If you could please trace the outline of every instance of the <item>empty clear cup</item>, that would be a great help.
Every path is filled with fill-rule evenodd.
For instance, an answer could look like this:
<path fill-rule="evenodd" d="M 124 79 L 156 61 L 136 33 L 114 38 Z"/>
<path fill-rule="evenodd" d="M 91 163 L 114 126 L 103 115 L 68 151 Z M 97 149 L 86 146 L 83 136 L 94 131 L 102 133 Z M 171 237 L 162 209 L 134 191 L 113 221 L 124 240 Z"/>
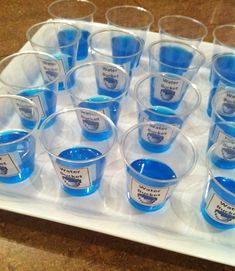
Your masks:
<path fill-rule="evenodd" d="M 5 91 L 9 94 L 15 94 L 26 97 L 33 101 L 38 107 L 41 119 L 41 122 L 56 110 L 58 85 L 60 73 L 60 65 L 56 58 L 51 55 L 42 52 L 26 51 L 27 52 L 22 52 L 11 55 L 5 58 L 0 61 L 0 81 L 4 86 Z M 31 125 L 30 121 L 28 122 L 25 120 L 26 127 Z"/>
<path fill-rule="evenodd" d="M 215 94 L 219 91 L 229 88 L 235 89 L 235 54 L 230 53 L 227 53 L 223 54 L 219 54 L 213 57 L 210 74 L 210 80 L 212 87 L 210 91 L 210 93 L 208 101 L 207 112 L 209 116 L 211 116 L 212 110 L 212 100 Z"/>
<path fill-rule="evenodd" d="M 195 47 L 191 45 L 179 41 L 165 40 L 161 40 L 151 44 L 149 47 L 149 68 L 150 72 L 164 72 L 176 74 L 180 75 L 190 80 L 195 76 L 200 68 L 205 62 L 205 58 L 204 54 Z"/>
<path fill-rule="evenodd" d="M 80 61 L 86 59 L 88 55 L 88 39 L 91 33 L 92 29 L 92 24 L 95 12 L 96 12 L 96 5 L 90 1 L 86 0 L 58 0 L 51 3 L 48 7 L 48 12 L 52 18 L 63 19 L 76 25 L 80 29 L 81 33 L 77 55 L 77 60 Z"/>
<path fill-rule="evenodd" d="M 107 156 L 116 142 L 116 130 L 114 125 L 110 119 L 98 112 L 84 108 L 68 108 L 57 112 L 52 115 L 45 120 L 40 129 L 40 137 L 41 141 L 49 155 L 62 186 L 63 190 L 67 193 L 73 196 L 85 196 L 95 192 L 99 188 L 104 172 L 107 160 Z M 95 116 L 101 120 L 109 129 L 109 137 L 100 141 L 91 140 L 86 133 L 87 131 L 98 134 L 97 129 L 91 131 L 90 127 L 84 119 L 83 116 L 91 116 L 91 115 Z"/>
<path fill-rule="evenodd" d="M 208 32 L 207 27 L 201 22 L 193 18 L 180 15 L 166 15 L 168 16 L 161 17 L 158 21 L 158 27 L 161 39 L 181 41 L 188 44 L 198 47 L 203 39 L 207 36 Z"/>
<path fill-rule="evenodd" d="M 30 27 L 27 31 L 26 35 L 28 40 L 31 44 L 34 50 L 48 53 L 52 55 L 59 61 L 61 73 L 59 81 L 59 90 L 64 90 L 64 77 L 66 72 L 74 66 L 76 59 L 79 42 L 80 36 L 80 30 L 75 26 L 71 24 L 61 21 L 55 20 L 53 21 L 41 22 Z M 47 68 L 48 69 L 47 65 L 42 65 L 46 72 Z"/>
<path fill-rule="evenodd" d="M 146 212 L 156 211 L 163 207 L 171 196 L 175 188 L 180 181 L 189 174 L 194 167 L 197 159 L 197 154 L 194 146 L 190 139 L 185 136 L 177 127 L 165 123 L 155 122 L 146 122 L 134 126 L 124 133 L 121 142 L 121 153 L 126 166 L 127 176 L 127 197 L 132 206 L 133 206 L 139 210 Z M 163 135 L 164 129 L 171 130 L 173 137 L 165 135 L 163 140 L 171 144 L 171 146 L 167 152 L 155 153 L 156 152 L 147 151 L 142 146 L 141 141 L 143 137 L 150 142 L 153 143 L 152 139 Z M 162 143 L 155 141 L 155 145 Z"/>
<path fill-rule="evenodd" d="M 117 65 L 109 63 L 103 62 L 89 62 L 75 67 L 68 72 L 65 79 L 65 84 L 68 91 L 71 95 L 74 106 L 77 106 L 85 108 L 89 108 L 100 112 L 104 114 L 112 120 L 115 125 L 117 125 L 121 110 L 121 104 L 124 97 L 127 93 L 129 86 L 129 77 L 127 73 L 124 69 Z M 100 127 L 104 126 L 101 123 Z"/>
<path fill-rule="evenodd" d="M 94 60 L 99 61 L 110 62 L 121 66 L 126 70 L 130 77 L 132 77 L 132 73 L 133 69 L 137 66 L 138 62 L 143 50 L 143 43 L 141 39 L 137 36 L 129 32 L 121 30 L 113 29 L 106 29 L 93 33 L 90 37 L 89 42 L 92 56 Z"/>
<path fill-rule="evenodd" d="M 36 105 L 33 102 L 26 98 L 14 95 L 0 95 L 1 112 L 0 119 L 0 182 L 7 183 L 13 183 L 20 182 L 30 177 L 33 173 L 35 166 L 35 155 L 36 141 L 35 134 L 37 130 L 40 119 L 39 112 Z M 31 125 L 26 128 L 25 122 L 30 123 Z"/>
<path fill-rule="evenodd" d="M 201 211 L 203 216 L 208 223 L 213 226 L 220 229 L 230 229 L 235 227 L 235 169 L 226 169 L 220 166 L 220 162 L 217 160 L 218 154 L 223 148 L 223 143 L 213 145 L 208 152 L 207 162 L 208 170 L 208 179 L 206 187 L 203 196 L 201 207 Z M 234 144 L 235 147 L 235 141 Z"/>

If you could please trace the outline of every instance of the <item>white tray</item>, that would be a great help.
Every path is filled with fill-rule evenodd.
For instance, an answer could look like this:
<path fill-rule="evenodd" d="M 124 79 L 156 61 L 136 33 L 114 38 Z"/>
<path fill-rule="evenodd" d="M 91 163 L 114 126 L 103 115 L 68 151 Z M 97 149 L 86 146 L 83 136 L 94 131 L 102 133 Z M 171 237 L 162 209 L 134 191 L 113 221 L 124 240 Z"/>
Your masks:
<path fill-rule="evenodd" d="M 134 209 L 128 204 L 126 196 L 125 173 L 124 167 L 118 151 L 109 162 L 99 191 L 91 196 L 82 198 L 70 197 L 61 191 L 57 177 L 46 153 L 39 149 L 37 155 L 37 167 L 35 175 L 31 180 L 18 184 L 10 185 L 0 184 L 0 208 L 6 210 L 91 230 L 169 250 L 235 266 L 235 230 L 220 231 L 213 228 L 206 223 L 200 214 L 200 204 L 203 190 L 206 180 L 205 155 L 209 124 L 209 120 L 206 114 L 206 104 L 209 91 L 208 76 L 208 69 L 203 67 L 193 82 L 196 82 L 202 95 L 202 102 L 201 106 L 188 121 L 184 129 L 185 133 L 192 137 L 198 149 L 199 159 L 196 167 L 189 177 L 180 183 L 166 207 L 159 212 L 151 213 L 141 213 Z M 129 96 L 125 102 L 118 128 L 123 131 L 136 122 L 136 111 L 134 102 Z M 147 58 L 142 58 L 141 67 L 136 73 L 131 85 L 131 89 L 140 75 L 144 73 L 142 68 L 147 66 Z M 209 56 L 213 44 L 203 42 L 201 48 Z M 158 39 L 158 34 L 149 32 L 147 44 Z M 96 30 L 106 26 L 99 24 L 93 24 Z M 21 50 L 32 49 L 28 43 Z M 60 94 L 60 100 L 64 102 L 64 94 Z"/>

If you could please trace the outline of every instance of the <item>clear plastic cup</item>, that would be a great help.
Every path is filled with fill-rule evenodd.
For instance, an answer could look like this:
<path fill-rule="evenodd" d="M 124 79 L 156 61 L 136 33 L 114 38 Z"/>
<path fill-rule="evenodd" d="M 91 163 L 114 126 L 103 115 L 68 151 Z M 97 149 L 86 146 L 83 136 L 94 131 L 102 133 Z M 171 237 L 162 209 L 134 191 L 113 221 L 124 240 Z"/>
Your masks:
<path fill-rule="evenodd" d="M 127 197 L 132 206 L 141 211 L 148 212 L 159 210 L 163 207 L 172 195 L 175 188 L 180 181 L 189 174 L 194 167 L 197 159 L 196 149 L 190 139 L 185 136 L 177 127 L 165 123 L 157 122 L 146 122 L 134 126 L 124 133 L 121 142 L 121 153 L 126 166 L 127 176 Z M 157 139 L 162 138 L 162 142 L 170 144 L 168 151 L 159 153 L 148 151 L 142 146 L 142 138 L 152 144 L 158 145 L 162 143 Z M 171 130 L 172 132 L 171 136 L 165 134 L 165 130 Z"/>
<path fill-rule="evenodd" d="M 176 74 L 180 75 L 190 80 L 195 76 L 200 68 L 205 62 L 205 57 L 203 53 L 195 47 L 191 45 L 179 41 L 165 40 L 161 40 L 153 43 L 149 47 L 149 68 L 150 72 L 164 72 Z"/>
<path fill-rule="evenodd" d="M 158 21 L 158 27 L 161 39 L 167 39 L 179 41 L 198 47 L 203 39 L 207 36 L 208 32 L 207 27 L 201 22 L 193 18 L 180 15 L 166 15 L 168 16 L 161 17 Z"/>
<path fill-rule="evenodd" d="M 143 43 L 141 39 L 137 36 L 129 32 L 121 30 L 113 29 L 106 29 L 104 30 L 98 31 L 94 33 L 90 36 L 89 42 L 92 56 L 94 60 L 98 61 L 102 61 L 112 63 L 119 65 L 125 69 L 131 78 L 133 69 L 135 69 L 137 65 L 143 49 Z"/>
<path fill-rule="evenodd" d="M 64 191 L 73 196 L 85 196 L 95 192 L 99 188 L 104 172 L 109 153 L 117 141 L 116 129 L 111 120 L 102 114 L 96 111 L 84 108 L 66 108 L 53 114 L 45 120 L 40 129 L 40 139 L 52 162 L 61 184 Z M 97 119 L 103 123 L 109 133 L 107 137 L 102 140 L 95 140 L 94 133 L 99 137 L 100 133 Z M 96 116 L 96 121 L 89 118 L 91 116 Z M 94 134 L 92 138 L 90 137 L 91 133 Z"/>
<path fill-rule="evenodd" d="M 88 39 L 91 33 L 92 29 L 92 24 L 96 10 L 96 5 L 90 1 L 86 0 L 57 0 L 53 2 L 48 6 L 48 12 L 52 18 L 63 19 L 76 25 L 80 29 L 81 33 L 77 55 L 77 60 L 80 61 L 86 59 L 88 55 Z"/>
<path fill-rule="evenodd" d="M 208 172 L 208 179 L 206 187 L 204 192 L 202 201 L 201 206 L 201 211 L 203 216 L 208 223 L 213 226 L 220 229 L 230 229 L 235 227 L 235 169 L 227 169 L 223 167 L 218 159 L 218 152 L 224 149 L 223 142 L 219 144 L 215 144 L 209 149 L 208 154 L 207 160 Z M 235 147 L 235 140 L 234 145 Z"/>
<path fill-rule="evenodd" d="M 74 106 L 77 106 L 85 108 L 89 108 L 100 112 L 104 114 L 112 120 L 115 125 L 117 125 L 121 110 L 122 99 L 126 96 L 129 86 L 129 77 L 127 73 L 124 69 L 117 65 L 109 63 L 103 62 L 88 62 L 81 65 L 75 67 L 68 72 L 65 79 L 65 84 L 68 91 L 71 95 Z"/>
<path fill-rule="evenodd" d="M 36 141 L 35 134 L 37 130 L 40 119 L 39 112 L 36 105 L 33 102 L 26 98 L 15 95 L 0 95 L 1 114 L 0 119 L 0 182 L 7 183 L 15 183 L 23 181 L 30 177 L 33 174 L 35 166 L 35 155 Z M 26 121 L 27 125 L 24 125 Z"/>
<path fill-rule="evenodd" d="M 42 123 L 45 118 L 56 111 L 58 85 L 60 73 L 60 65 L 56 58 L 46 53 L 31 51 L 16 53 L 5 58 L 0 61 L 0 81 L 3 85 L 3 87 L 8 94 L 13 94 L 26 97 L 33 101 L 38 107 Z M 27 122 L 24 123 L 27 127 Z"/>
<path fill-rule="evenodd" d="M 235 144 L 231 143 L 235 140 L 235 90 L 228 89 L 223 91 L 218 92 L 214 97 L 212 101 L 212 111 L 211 126 L 209 134 L 208 145 L 209 149 L 213 144 L 218 143 L 224 142 L 223 147 L 224 147 L 221 153 L 218 153 L 218 159 L 220 159 L 220 167 L 229 168 L 235 168 Z"/>
<path fill-rule="evenodd" d="M 212 112 L 212 100 L 215 94 L 220 91 L 225 89 L 230 88 L 235 90 L 235 54 L 230 53 L 227 53 L 223 54 L 218 54 L 213 58 L 211 67 L 210 76 L 210 80 L 212 88 L 211 87 L 210 94 L 208 100 L 207 112 L 208 116 L 211 116 Z"/>
<path fill-rule="evenodd" d="M 138 116 L 138 122 L 156 121 L 170 124 L 181 128 L 190 115 L 200 106 L 201 96 L 195 85 L 185 78 L 177 75 L 165 73 L 157 73 L 155 74 L 149 74 L 140 79 L 136 84 L 134 91 L 134 98 L 137 102 Z M 146 141 L 145 148 L 151 151 L 164 151 L 168 149 L 170 145 L 165 144 L 153 146 Z M 171 129 L 168 131 L 164 131 L 170 135 L 172 133 Z"/>
<path fill-rule="evenodd" d="M 28 29 L 26 34 L 27 38 L 34 50 L 48 53 L 52 55 L 59 61 L 60 65 L 61 73 L 59 81 L 59 90 L 64 90 L 64 79 L 65 73 L 73 67 L 75 63 L 76 59 L 79 42 L 80 36 L 80 30 L 75 26 L 66 22 L 55 20 L 43 22 L 36 24 L 32 26 Z M 44 69 L 47 70 L 47 65 L 45 65 Z"/>

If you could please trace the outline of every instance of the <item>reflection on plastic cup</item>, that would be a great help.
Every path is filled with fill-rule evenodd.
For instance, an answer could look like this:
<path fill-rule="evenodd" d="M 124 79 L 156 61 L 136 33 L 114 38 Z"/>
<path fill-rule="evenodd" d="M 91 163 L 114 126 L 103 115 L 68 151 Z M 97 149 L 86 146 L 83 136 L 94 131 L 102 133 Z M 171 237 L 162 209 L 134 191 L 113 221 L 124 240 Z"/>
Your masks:
<path fill-rule="evenodd" d="M 136 208 L 142 211 L 148 212 L 158 210 L 164 206 L 166 202 L 171 196 L 175 188 L 179 181 L 189 174 L 195 165 L 197 158 L 196 150 L 192 143 L 179 129 L 174 126 L 158 122 L 146 122 L 132 127 L 124 133 L 121 143 L 121 153 L 126 165 L 127 175 L 127 195 L 130 203 Z M 149 150 L 147 152 L 142 143 L 143 139 L 151 144 L 160 145 L 164 142 L 164 144 L 170 144 L 170 147 L 167 152 L 156 153 Z M 171 131 L 171 135 L 164 132 Z"/>
<path fill-rule="evenodd" d="M 212 100 L 214 96 L 217 92 L 231 88 L 231 89 L 235 90 L 235 54 L 227 53 L 229 54 L 219 54 L 215 56 L 214 57 L 212 61 L 210 77 L 210 81 L 212 86 L 209 97 L 208 102 L 207 112 L 209 116 L 211 116 L 212 110 Z"/>
<path fill-rule="evenodd" d="M 38 107 L 41 119 L 41 123 L 51 114 L 56 111 L 57 96 L 58 84 L 60 73 L 60 65 L 56 58 L 51 55 L 45 53 L 32 51 L 25 51 L 27 52 L 22 52 L 11 55 L 5 58 L 0 61 L 0 80 L 4 87 L 6 92 L 10 94 L 15 94 L 26 97 L 33 101 Z M 30 126 L 30 121 L 25 121 L 25 127 Z M 13 70 L 18 72 L 12 72 Z"/>
<path fill-rule="evenodd" d="M 59 19 L 63 19 L 75 25 L 80 29 L 81 33 L 81 37 L 79 43 L 77 55 L 77 59 L 78 61 L 86 59 L 88 55 L 88 39 L 90 35 L 92 27 L 93 18 L 96 11 L 96 5 L 90 1 L 86 0 L 57 0 L 53 2 L 48 6 L 48 13 L 54 18 Z"/>
<path fill-rule="evenodd" d="M 43 22 L 34 25 L 29 28 L 26 34 L 27 38 L 30 42 L 34 50 L 39 51 L 45 52 L 53 55 L 57 59 L 60 64 L 60 68 L 61 72 L 59 83 L 59 90 L 64 90 L 64 77 L 66 72 L 74 66 L 76 59 L 79 42 L 80 36 L 81 34 L 79 29 L 75 26 L 69 23 L 56 20 L 51 21 Z M 47 71 L 47 65 L 43 65 L 42 67 Z"/>
<path fill-rule="evenodd" d="M 193 18 L 180 15 L 166 15 L 168 16 L 161 17 L 158 21 L 158 26 L 161 39 L 167 39 L 185 42 L 186 43 L 198 47 L 203 39 L 205 38 L 208 32 L 207 27 L 201 22 Z"/>
<path fill-rule="evenodd" d="M 42 124 L 40 136 L 42 143 L 47 151 L 60 181 L 64 191 L 69 194 L 75 196 L 83 196 L 88 195 L 96 191 L 99 187 L 104 172 L 108 154 L 116 142 L 116 130 L 111 120 L 102 114 L 93 110 L 82 108 L 67 108 L 52 115 Z M 94 134 L 99 135 L 99 123 L 97 119 L 104 124 L 107 130 L 108 136 L 102 140 L 95 140 Z M 96 116 L 96 118 L 92 120 L 88 116 Z M 54 125 L 49 125 L 51 121 Z M 89 137 L 93 134 L 92 138 Z"/>
<path fill-rule="evenodd" d="M 149 47 L 149 68 L 150 72 L 164 72 L 176 74 L 184 77 L 190 80 L 195 76 L 200 68 L 205 62 L 205 58 L 204 54 L 195 47 L 191 45 L 179 41 L 165 40 L 161 40 L 157 42 L 153 42 Z"/>
<path fill-rule="evenodd" d="M 66 75 L 65 84 L 68 91 L 71 95 L 74 106 L 80 106 L 78 107 L 88 108 L 99 111 L 109 117 L 113 122 L 116 125 L 118 121 L 121 109 L 121 103 L 128 90 L 129 84 L 129 77 L 126 71 L 119 66 L 114 64 L 103 62 L 89 62 L 84 64 L 77 66 L 70 70 Z"/>
<path fill-rule="evenodd" d="M 97 31 L 90 36 L 89 42 L 91 50 L 91 54 L 94 60 L 99 61 L 103 61 L 116 64 L 122 66 L 126 70 L 130 77 L 132 76 L 132 71 L 136 66 L 142 53 L 143 47 L 143 43 L 141 39 L 137 36 L 129 32 L 115 29 L 107 29 L 105 30 Z"/>
<path fill-rule="evenodd" d="M 35 167 L 35 150 L 36 140 L 34 135 L 40 120 L 40 116 L 37 107 L 33 102 L 26 98 L 14 95 L 1 95 L 0 98 L 1 109 L 0 134 L 0 182 L 7 183 L 14 183 L 23 181 L 31 176 Z M 24 125 L 26 121 L 31 124 L 29 128 Z"/>
<path fill-rule="evenodd" d="M 224 147 L 224 143 L 223 142 L 219 144 L 215 144 L 209 149 L 208 154 L 207 162 L 208 166 L 208 179 L 206 187 L 204 193 L 201 206 L 201 211 L 206 221 L 213 226 L 222 229 L 229 229 L 235 227 L 235 173 L 234 168 L 230 169 L 224 168 L 223 164 L 221 165 L 221 161 L 218 155 Z M 233 143 L 235 147 L 235 140 Z"/>

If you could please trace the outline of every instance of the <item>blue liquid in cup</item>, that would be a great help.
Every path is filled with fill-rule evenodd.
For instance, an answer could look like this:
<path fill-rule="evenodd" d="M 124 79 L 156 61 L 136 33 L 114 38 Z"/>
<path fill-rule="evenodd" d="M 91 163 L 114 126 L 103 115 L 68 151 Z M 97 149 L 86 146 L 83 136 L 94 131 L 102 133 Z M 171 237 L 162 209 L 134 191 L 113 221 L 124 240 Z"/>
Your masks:
<path fill-rule="evenodd" d="M 225 87 L 235 87 L 235 57 L 225 55 L 225 56 L 221 57 L 216 60 L 215 59 L 214 67 L 215 67 L 217 71 L 216 73 L 213 69 L 211 70 L 210 79 L 213 85 L 213 89 L 212 87 L 209 97 L 208 102 L 207 112 L 208 116 L 211 116 L 212 112 L 212 100 L 214 96 L 217 92 L 220 84 L 222 88 Z"/>
<path fill-rule="evenodd" d="M 160 56 L 159 71 L 161 72 L 174 73 L 172 74 L 185 75 L 183 74 L 187 72 L 187 70 L 191 63 L 193 58 L 193 54 L 190 52 L 180 47 L 176 46 L 162 46 L 160 49 Z"/>
<path fill-rule="evenodd" d="M 31 100 L 36 104 L 39 110 L 39 112 L 41 116 L 41 120 L 39 124 L 39 127 L 46 118 L 50 115 L 56 111 L 57 96 L 55 92 L 51 90 L 43 89 L 28 89 L 30 90 L 25 90 L 21 91 L 18 95 L 29 98 Z M 21 114 L 21 119 L 23 126 L 29 129 L 32 129 L 35 125 L 35 121 L 29 119 L 33 119 L 32 110 L 32 108 L 28 108 L 22 104 L 22 107 L 18 106 L 19 111 L 23 114 Z M 26 115 L 26 118 L 22 117 Z"/>
<path fill-rule="evenodd" d="M 22 138 L 27 135 L 27 132 L 19 130 L 11 130 L 0 133 L 0 145 L 5 143 L 8 145 L 0 146 L 0 182 L 9 183 L 13 183 L 20 182 L 30 177 L 34 170 L 35 164 L 34 166 L 35 150 L 35 139 L 33 136 L 29 136 L 21 141 L 16 143 L 8 144 L 6 143 L 9 143 Z"/>
<path fill-rule="evenodd" d="M 79 43 L 77 55 L 77 60 L 79 61 L 85 59 L 88 55 L 88 39 L 90 35 L 90 32 L 89 32 L 85 30 L 80 30 L 81 32 L 81 37 L 79 41 Z"/>
<path fill-rule="evenodd" d="M 171 129 L 163 124 L 162 128 L 160 127 L 157 129 L 149 127 L 139 128 L 139 142 L 143 148 L 151 152 L 162 152 L 167 151 L 170 147 L 176 135 Z M 176 116 L 173 110 L 166 108 L 157 106 L 139 113 L 139 122 L 148 121 L 156 121 L 170 124 L 178 127 L 182 127 L 183 122 L 180 118 Z M 143 137 L 143 129 L 149 129 L 144 133 L 145 135 Z"/>
<path fill-rule="evenodd" d="M 127 167 L 127 171 L 129 176 L 130 182 L 129 180 L 128 196 L 129 202 L 137 209 L 145 212 L 149 212 L 158 210 L 162 208 L 170 195 L 169 190 L 177 183 L 172 181 L 177 178 L 173 170 L 166 164 L 156 160 L 150 159 L 138 159 L 131 163 L 130 167 Z M 157 181 L 152 181 L 144 177 L 155 179 Z M 161 182 L 161 180 L 171 180 L 169 181 Z M 135 173 L 138 172 L 139 174 Z"/>
<path fill-rule="evenodd" d="M 235 227 L 235 199 L 234 195 L 228 193 L 221 188 L 211 179 L 209 185 L 209 187 L 207 192 L 206 199 L 203 199 L 201 206 L 201 211 L 203 216 L 208 223 L 217 228 L 222 229 L 229 229 Z M 235 192 L 235 180 L 230 179 L 223 177 L 219 176 L 215 178 L 220 185 L 234 194 Z"/>
<path fill-rule="evenodd" d="M 95 149 L 87 147 L 73 147 L 65 150 L 59 154 L 59 157 L 67 159 L 78 162 L 79 160 L 84 163 L 78 164 L 80 163 L 67 162 L 57 159 L 56 162 L 62 170 L 61 169 L 59 174 L 62 180 L 63 184 L 63 188 L 65 192 L 73 196 L 84 196 L 89 195 L 95 192 L 99 188 L 100 184 L 104 171 L 106 160 L 104 156 L 92 162 L 84 162 L 84 161 L 97 158 L 103 154 Z"/>

